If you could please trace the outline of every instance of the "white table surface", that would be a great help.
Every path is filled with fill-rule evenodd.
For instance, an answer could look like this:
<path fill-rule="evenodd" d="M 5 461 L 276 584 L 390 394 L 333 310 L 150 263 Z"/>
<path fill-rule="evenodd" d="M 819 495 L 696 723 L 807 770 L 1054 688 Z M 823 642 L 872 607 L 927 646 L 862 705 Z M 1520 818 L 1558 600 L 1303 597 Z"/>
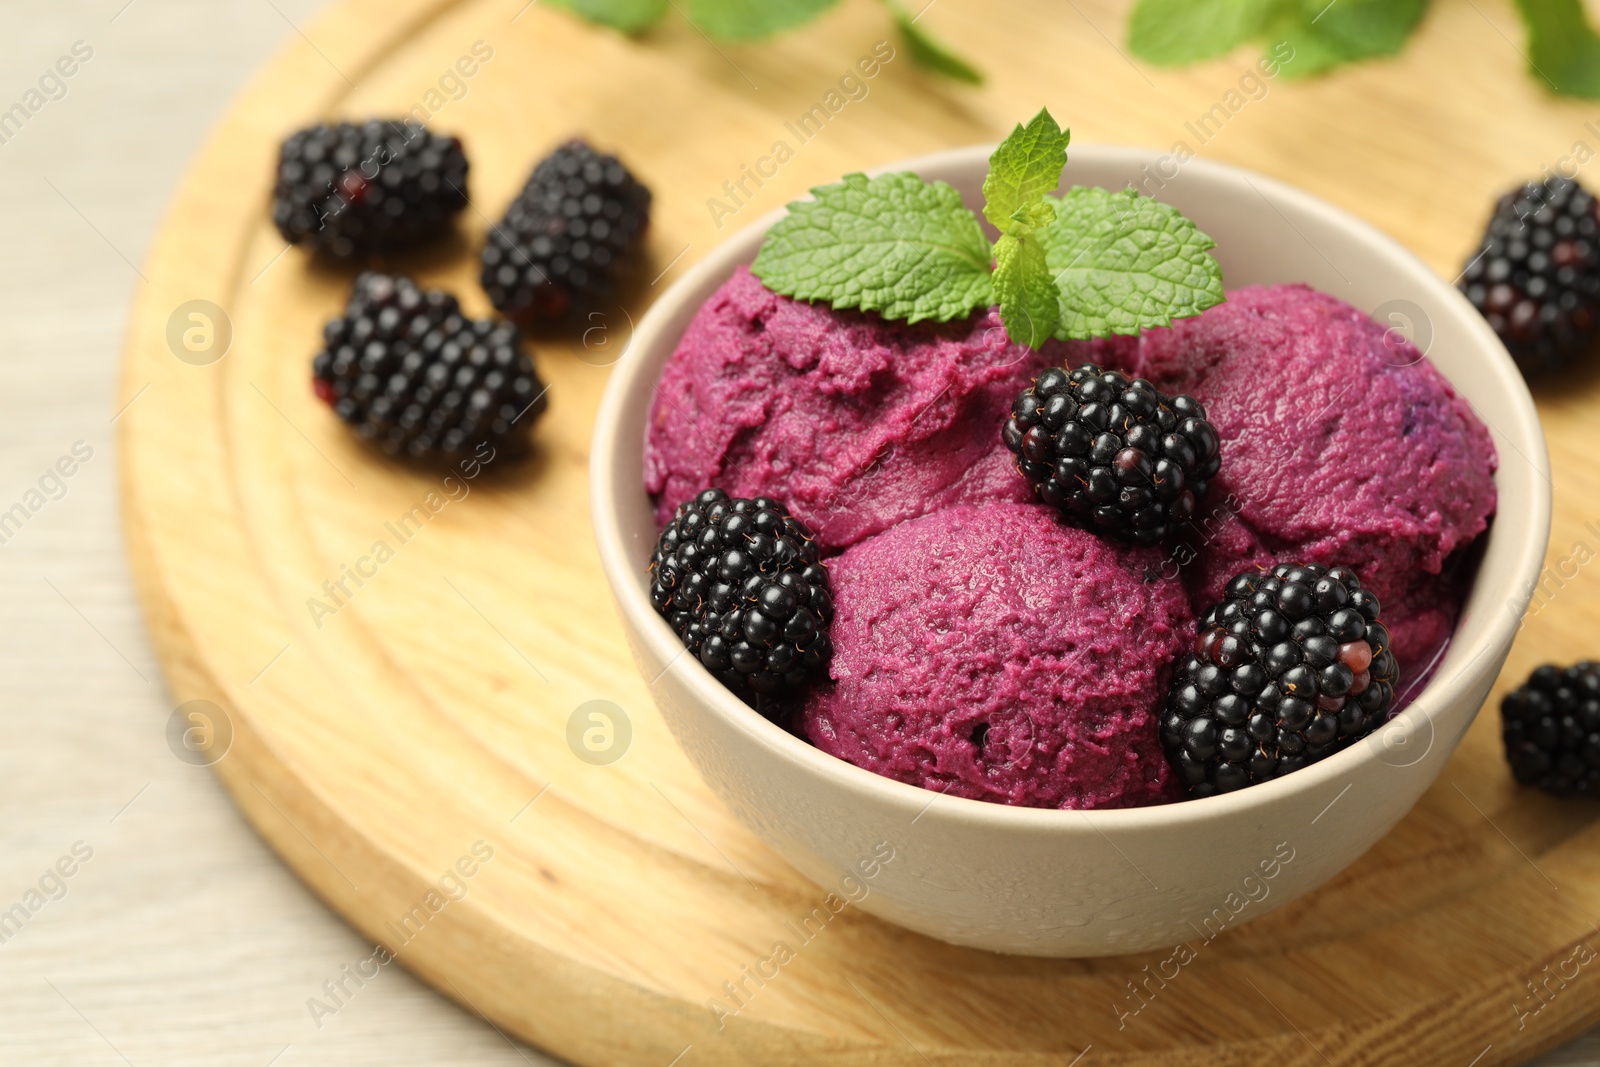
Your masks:
<path fill-rule="evenodd" d="M 10 507 L 80 440 L 94 455 L 0 552 L 0 908 L 19 900 L 78 841 L 94 854 L 20 933 L 0 945 L 0 1065 L 261 1067 L 552 1064 L 392 967 L 318 1027 L 307 1007 L 325 981 L 370 953 L 371 947 L 311 895 L 252 832 L 209 771 L 174 759 L 163 737 L 170 707 L 130 583 L 118 525 L 112 417 L 122 333 L 145 253 L 179 177 L 208 131 L 250 74 L 323 4 L 318 0 L 5 0 L 0 41 L 0 111 L 9 106 L 78 40 L 94 48 L 93 58 L 0 151 L 0 508 Z M 1542 1066 L 1600 1064 L 1599 1032 L 1539 1062 Z"/>

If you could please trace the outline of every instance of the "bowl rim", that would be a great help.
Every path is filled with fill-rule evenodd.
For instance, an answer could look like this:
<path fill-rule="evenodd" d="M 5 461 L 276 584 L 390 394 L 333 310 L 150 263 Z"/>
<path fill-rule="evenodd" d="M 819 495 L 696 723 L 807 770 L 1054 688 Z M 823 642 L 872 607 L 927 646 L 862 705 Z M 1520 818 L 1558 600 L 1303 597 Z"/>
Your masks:
<path fill-rule="evenodd" d="M 1130 808 L 1061 809 L 1018 806 L 949 795 L 879 775 L 825 752 L 754 712 L 690 656 L 666 622 L 651 607 L 643 577 L 634 573 L 615 502 L 618 447 L 627 432 L 621 417 L 636 389 L 653 393 L 659 377 L 646 375 L 647 354 L 659 346 L 676 347 L 682 333 L 666 336 L 672 322 L 693 301 L 694 309 L 742 263 L 749 262 L 764 233 L 788 212 L 787 205 L 767 213 L 724 239 L 659 296 L 639 322 L 629 346 L 613 369 L 597 414 L 590 458 L 591 511 L 597 549 L 619 611 L 666 666 L 650 688 L 675 669 L 695 700 L 728 727 L 817 779 L 890 809 L 960 821 L 975 828 L 1043 833 L 1178 829 L 1275 806 L 1288 797 L 1327 787 L 1381 758 L 1370 743 L 1355 744 L 1290 775 L 1226 794 Z M 1509 649 L 1521 624 L 1547 550 L 1552 498 L 1548 454 L 1540 421 L 1527 385 L 1499 338 L 1453 284 L 1442 279 L 1413 252 L 1365 220 L 1279 180 L 1241 167 L 1204 159 L 1190 159 L 1183 169 L 1252 185 L 1273 206 L 1282 202 L 1337 223 L 1372 254 L 1400 262 L 1416 275 L 1425 296 L 1450 309 L 1496 356 L 1490 366 L 1517 419 L 1513 430 L 1489 426 L 1535 467 L 1533 509 L 1509 517 L 1498 507 L 1485 536 L 1504 539 L 1522 533 L 1506 572 L 1507 612 L 1495 611 L 1477 643 L 1451 647 L 1435 675 L 1410 704 L 1435 725 L 1481 681 L 1483 661 Z M 945 171 L 986 164 L 996 145 L 980 143 L 886 163 L 865 173 Z M 1135 145 L 1074 144 L 1072 154 L 1133 168 L 1162 159 L 1160 151 Z M 1462 734 L 1482 708 L 1480 703 L 1462 725 Z"/>

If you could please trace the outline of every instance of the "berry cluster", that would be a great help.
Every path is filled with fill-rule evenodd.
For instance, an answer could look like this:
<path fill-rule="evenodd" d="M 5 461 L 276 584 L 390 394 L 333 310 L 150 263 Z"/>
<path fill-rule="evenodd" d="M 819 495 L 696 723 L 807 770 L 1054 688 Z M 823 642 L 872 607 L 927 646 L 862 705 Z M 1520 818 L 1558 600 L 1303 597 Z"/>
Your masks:
<path fill-rule="evenodd" d="M 1507 695 L 1502 702 L 1502 732 L 1506 755 L 1516 781 L 1563 796 L 1571 794 L 1600 795 L 1600 663 L 1585 661 L 1564 669 L 1548 664 L 1535 669 L 1525 685 Z"/>
<path fill-rule="evenodd" d="M 733 692 L 745 697 L 773 697 L 822 674 L 832 653 L 827 629 L 834 613 L 827 574 L 807 529 L 780 503 L 769 498 L 733 499 L 720 489 L 708 489 L 680 506 L 662 534 L 650 563 L 652 603 L 691 652 Z"/>
<path fill-rule="evenodd" d="M 1393 702 L 1398 669 L 1376 599 L 1347 568 L 1281 564 L 1268 573 L 1246 572 L 1229 582 L 1224 600 L 1204 614 L 1193 654 L 1183 660 L 1175 675 L 1161 727 L 1162 741 L 1184 783 L 1196 797 L 1226 792 L 1282 776 L 1336 752 L 1384 723 Z"/>
<path fill-rule="evenodd" d="M 430 133 L 414 122 L 372 120 L 359 125 L 348 123 L 314 126 L 294 133 L 281 144 L 272 204 L 272 218 L 284 240 L 340 258 L 395 249 L 437 235 L 466 204 L 468 163 L 458 139 Z"/>
<path fill-rule="evenodd" d="M 496 309 L 526 327 L 542 321 L 559 321 L 575 311 L 599 307 L 609 295 L 647 227 L 652 194 L 613 156 L 600 154 L 581 140 L 572 140 L 541 161 L 502 221 L 491 229 L 482 256 L 481 284 Z"/>
<path fill-rule="evenodd" d="M 464 318 L 454 297 L 442 291 L 422 291 L 408 278 L 367 272 L 357 278 L 344 314 L 325 326 L 324 347 L 313 360 L 314 390 L 357 433 L 387 454 L 417 460 L 457 461 L 485 444 L 514 457 L 528 450 L 528 428 L 544 408 L 544 389 L 513 325 Z"/>
<path fill-rule="evenodd" d="M 1477 253 L 1467 264 L 1459 283 L 1471 303 L 1484 315 L 1523 370 L 1529 373 L 1558 368 L 1588 354 L 1600 329 L 1600 202 L 1575 182 L 1559 177 L 1527 185 L 1503 196 L 1497 204 Z"/>
<path fill-rule="evenodd" d="M 1219 438 L 1199 402 L 1188 396 L 1167 397 L 1147 382 L 1085 363 L 1070 372 L 1056 367 L 1044 372 L 1019 397 L 1002 429 L 1002 440 L 1017 457 L 1017 466 L 1042 501 L 1056 508 L 1076 524 L 1139 544 L 1157 544 L 1190 515 L 1220 466 Z"/>

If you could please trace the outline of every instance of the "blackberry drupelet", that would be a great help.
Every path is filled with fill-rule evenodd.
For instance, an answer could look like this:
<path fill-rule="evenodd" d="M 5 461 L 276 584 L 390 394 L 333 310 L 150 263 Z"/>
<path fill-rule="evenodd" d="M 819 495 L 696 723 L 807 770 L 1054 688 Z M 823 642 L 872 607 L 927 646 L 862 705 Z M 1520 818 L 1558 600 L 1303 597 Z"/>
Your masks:
<path fill-rule="evenodd" d="M 456 298 L 442 291 L 422 291 L 408 278 L 368 272 L 358 276 L 343 316 L 326 324 L 323 349 L 313 360 L 314 391 L 364 438 L 388 454 L 416 460 L 453 462 L 473 456 L 482 462 L 481 447 L 485 445 L 512 459 L 529 450 L 528 429 L 545 407 L 544 389 L 513 325 L 463 317 Z"/>
<path fill-rule="evenodd" d="M 1139 544 L 1157 544 L 1191 515 L 1220 466 L 1220 441 L 1201 404 L 1189 396 L 1167 397 L 1148 382 L 1086 364 L 1069 371 L 1057 367 L 1046 371 L 1018 398 L 1001 432 L 1004 443 L 1017 457 L 1017 468 L 1032 484 L 1038 497 L 1081 526 Z"/>
<path fill-rule="evenodd" d="M 1565 669 L 1546 664 L 1534 670 L 1526 684 L 1506 696 L 1502 702 L 1502 733 L 1507 758 L 1516 781 L 1562 796 L 1573 794 L 1600 795 L 1600 663 L 1586 660 Z"/>
<path fill-rule="evenodd" d="M 1560 177 L 1530 183 L 1499 198 L 1476 255 L 1468 262 L 1459 284 L 1471 303 L 1486 317 L 1525 374 L 1556 369 L 1588 354 L 1600 332 L 1600 204 L 1576 182 Z"/>
<path fill-rule="evenodd" d="M 824 676 L 832 650 L 828 629 L 834 615 L 828 575 L 809 532 L 780 502 L 767 498 L 731 498 L 720 489 L 708 489 L 679 507 L 661 535 L 650 562 L 652 602 L 690 651 L 730 689 L 769 715 L 772 708 L 762 699 L 798 689 L 810 679 Z"/>
<path fill-rule="evenodd" d="M 459 139 L 430 133 L 414 122 L 373 120 L 358 125 L 349 123 L 314 126 L 294 133 L 281 144 L 272 208 L 273 221 L 287 243 L 306 246 L 338 258 L 397 249 L 437 235 L 466 205 L 468 164 Z"/>
<path fill-rule="evenodd" d="M 481 259 L 481 283 L 492 304 L 503 314 L 527 328 L 540 322 L 556 322 L 582 311 L 601 309 L 633 256 L 648 225 L 651 194 L 615 157 L 599 153 L 577 138 L 559 148 L 537 165 L 526 185 L 499 224 L 491 228 Z"/>
<path fill-rule="evenodd" d="M 1174 676 L 1161 729 L 1162 741 L 1181 779 L 1195 797 L 1230 791 L 1286 775 L 1348 746 L 1385 722 L 1393 702 L 1399 672 L 1384 625 L 1379 621 L 1380 603 L 1349 568 L 1285 563 L 1266 573 L 1251 570 L 1230 581 L 1224 600 L 1204 614 L 1193 653 L 1182 660 Z"/>

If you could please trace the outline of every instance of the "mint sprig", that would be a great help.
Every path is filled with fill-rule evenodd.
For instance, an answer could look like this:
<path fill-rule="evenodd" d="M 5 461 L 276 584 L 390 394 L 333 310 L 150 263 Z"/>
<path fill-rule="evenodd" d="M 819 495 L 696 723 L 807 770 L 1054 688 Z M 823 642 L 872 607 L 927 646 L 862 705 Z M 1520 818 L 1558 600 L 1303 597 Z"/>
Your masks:
<path fill-rule="evenodd" d="M 886 174 L 870 179 L 856 172 L 839 184 L 813 189 L 814 199 L 790 204 L 790 214 L 769 232 L 752 269 L 773 290 L 803 300 L 828 302 L 832 307 L 874 311 L 888 319 L 949 321 L 991 301 L 990 246 L 975 215 L 963 206 L 958 191 L 943 182 L 928 183 L 911 173 Z"/>
<path fill-rule="evenodd" d="M 984 181 L 985 217 L 1002 235 L 1032 229 L 1042 220 L 1031 220 L 1018 214 L 1037 207 L 1058 187 L 1066 161 L 1070 132 L 1061 130 L 1047 109 L 1043 109 L 1026 125 L 1019 124 L 991 155 L 989 172 Z"/>
<path fill-rule="evenodd" d="M 1195 315 L 1225 299 L 1218 266 L 1210 251 L 1216 244 L 1173 207 L 1136 194 L 1132 189 L 1114 192 L 1099 188 L 1073 188 L 1058 202 L 1055 219 L 1039 237 L 1048 249 L 1047 264 L 1061 295 L 1063 337 L 1085 337 L 1135 333 Z"/>
<path fill-rule="evenodd" d="M 985 216 L 1000 235 L 991 246 L 978 219 L 949 184 L 902 172 L 872 178 L 852 173 L 840 183 L 813 189 L 813 200 L 796 202 L 767 235 L 751 269 L 769 289 L 794 298 L 874 312 L 891 321 L 953 320 L 995 303 L 1009 338 L 1036 349 L 1052 338 L 1079 339 L 1131 333 L 1193 315 L 1224 300 L 1220 268 L 1210 253 L 1215 244 L 1176 210 L 1133 192 L 1078 187 L 1057 198 L 1070 135 L 1043 109 L 1031 122 L 1019 126 L 993 153 L 984 186 Z"/>

